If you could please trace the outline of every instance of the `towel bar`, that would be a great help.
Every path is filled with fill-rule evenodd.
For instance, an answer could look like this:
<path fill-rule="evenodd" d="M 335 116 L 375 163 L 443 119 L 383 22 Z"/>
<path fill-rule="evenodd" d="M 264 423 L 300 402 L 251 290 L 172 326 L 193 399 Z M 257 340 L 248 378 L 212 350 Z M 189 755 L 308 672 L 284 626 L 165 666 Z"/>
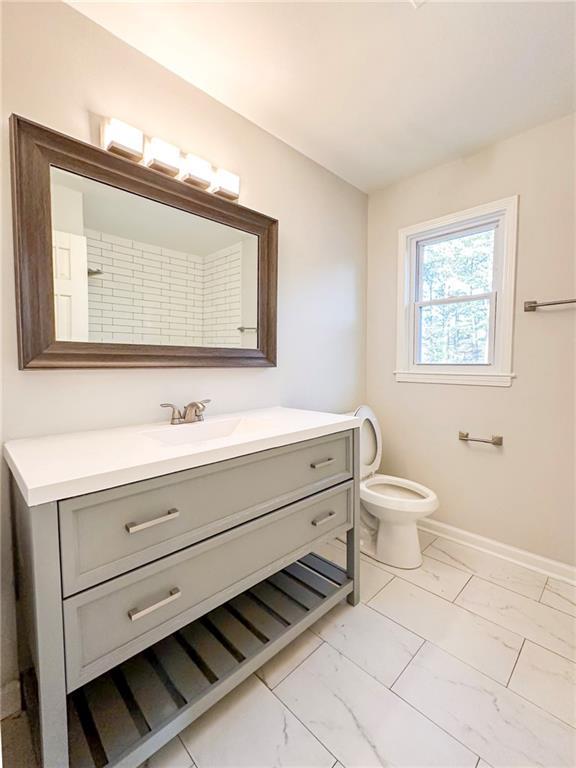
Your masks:
<path fill-rule="evenodd" d="M 503 436 L 499 435 L 492 435 L 490 439 L 478 438 L 470 437 L 468 432 L 459 431 L 459 440 L 463 441 L 484 443 L 491 444 L 495 446 L 503 446 Z"/>
<path fill-rule="evenodd" d="M 545 302 L 538 302 L 533 300 L 524 302 L 524 312 L 533 312 L 540 307 L 560 305 L 576 303 L 576 298 L 574 299 L 560 300 Z"/>

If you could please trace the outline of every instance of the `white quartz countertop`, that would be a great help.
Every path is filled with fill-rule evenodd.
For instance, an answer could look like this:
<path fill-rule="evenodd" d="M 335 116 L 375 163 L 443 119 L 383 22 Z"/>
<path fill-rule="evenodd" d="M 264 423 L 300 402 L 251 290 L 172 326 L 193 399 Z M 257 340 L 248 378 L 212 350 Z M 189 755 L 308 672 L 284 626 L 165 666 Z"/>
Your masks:
<path fill-rule="evenodd" d="M 350 429 L 360 425 L 360 420 L 351 415 L 329 413 L 276 407 L 209 417 L 203 422 L 182 425 L 152 424 L 13 440 L 4 444 L 4 455 L 27 505 L 33 506 L 188 469 Z"/>

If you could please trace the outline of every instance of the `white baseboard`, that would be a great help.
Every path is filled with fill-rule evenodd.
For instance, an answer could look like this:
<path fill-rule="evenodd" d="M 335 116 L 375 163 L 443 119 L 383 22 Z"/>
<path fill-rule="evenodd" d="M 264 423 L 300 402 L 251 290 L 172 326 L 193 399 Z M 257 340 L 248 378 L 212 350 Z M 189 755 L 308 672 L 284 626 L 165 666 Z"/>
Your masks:
<path fill-rule="evenodd" d="M 501 543 L 495 540 L 484 537 L 444 523 L 428 518 L 424 523 L 418 526 L 421 530 L 440 537 L 458 542 L 499 557 L 506 560 L 542 573 L 546 575 L 572 584 L 576 583 L 576 567 L 562 562 L 546 558 L 522 549 Z"/>
<path fill-rule="evenodd" d="M 21 708 L 20 682 L 17 679 L 6 684 L 0 688 L 0 720 L 19 713 Z"/>

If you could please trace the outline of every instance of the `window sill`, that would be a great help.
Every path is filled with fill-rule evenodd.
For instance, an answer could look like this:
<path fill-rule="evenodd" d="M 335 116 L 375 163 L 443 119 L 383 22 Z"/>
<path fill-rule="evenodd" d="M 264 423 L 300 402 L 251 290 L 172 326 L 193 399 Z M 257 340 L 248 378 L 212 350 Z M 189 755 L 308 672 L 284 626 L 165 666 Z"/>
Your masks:
<path fill-rule="evenodd" d="M 397 382 L 408 383 L 424 383 L 478 386 L 510 387 L 516 374 L 478 373 L 463 373 L 451 372 L 449 373 L 437 372 L 394 371 L 394 374 Z"/>

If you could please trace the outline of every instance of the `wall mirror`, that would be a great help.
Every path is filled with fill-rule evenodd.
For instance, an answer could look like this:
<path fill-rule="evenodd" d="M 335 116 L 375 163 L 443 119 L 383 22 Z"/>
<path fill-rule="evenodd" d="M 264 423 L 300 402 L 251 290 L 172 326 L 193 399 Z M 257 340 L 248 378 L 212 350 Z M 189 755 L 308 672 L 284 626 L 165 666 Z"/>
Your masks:
<path fill-rule="evenodd" d="M 75 367 L 262 366 L 276 365 L 276 293 L 277 221 L 128 160 L 12 115 L 11 121 L 13 194 L 20 360 L 20 368 Z"/>

